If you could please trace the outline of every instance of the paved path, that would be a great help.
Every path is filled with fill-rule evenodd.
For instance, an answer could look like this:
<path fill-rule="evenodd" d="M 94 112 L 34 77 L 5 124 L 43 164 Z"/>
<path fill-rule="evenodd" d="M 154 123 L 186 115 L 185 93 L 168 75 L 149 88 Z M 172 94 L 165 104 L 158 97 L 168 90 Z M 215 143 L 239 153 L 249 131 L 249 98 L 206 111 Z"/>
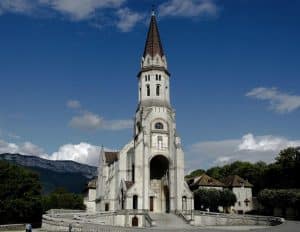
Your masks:
<path fill-rule="evenodd" d="M 216 227 L 192 227 L 192 226 L 184 228 L 180 228 L 172 227 L 161 229 L 162 228 L 158 228 L 136 229 L 131 229 L 127 228 L 125 229 L 121 228 L 120 227 L 118 231 L 143 232 L 175 232 L 175 231 L 182 232 L 196 231 L 203 232 L 201 231 L 212 232 L 218 232 L 239 231 L 264 232 L 299 232 L 300 230 L 300 221 L 288 221 L 278 226 L 269 227 L 265 228 L 259 227 L 241 226 L 232 226 L 222 227 L 224 226 Z M 42 230 L 34 229 L 33 228 L 33 232 L 37 232 Z M 110 231 L 108 226 L 105 232 Z M 115 230 L 116 232 L 116 227 L 112 227 L 114 232 Z M 23 231 L 14 231 L 15 232 L 25 232 Z M 13 232 L 13 231 L 9 231 L 9 232 Z M 179 224 L 181 224 L 180 221 Z"/>

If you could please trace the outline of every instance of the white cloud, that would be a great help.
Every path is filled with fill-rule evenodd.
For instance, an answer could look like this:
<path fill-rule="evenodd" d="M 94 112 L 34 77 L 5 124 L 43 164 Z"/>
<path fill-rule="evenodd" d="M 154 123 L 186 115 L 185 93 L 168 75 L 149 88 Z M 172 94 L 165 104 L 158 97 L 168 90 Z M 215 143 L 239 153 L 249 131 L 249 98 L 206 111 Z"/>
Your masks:
<path fill-rule="evenodd" d="M 133 121 L 131 120 L 107 120 L 109 121 L 104 121 L 104 125 L 103 128 L 109 130 L 118 130 L 129 129 L 133 127 Z"/>
<path fill-rule="evenodd" d="M 159 12 L 160 16 L 176 16 L 187 17 L 208 16 L 216 16 L 218 12 L 218 8 L 214 0 L 170 0 L 161 4 L 159 7 Z"/>
<path fill-rule="evenodd" d="M 122 8 L 124 9 L 120 9 L 117 11 L 118 21 L 116 24 L 117 28 L 118 28 L 123 32 L 127 32 L 131 30 L 139 21 L 143 20 L 145 16 L 144 15 L 137 12 L 134 12 L 127 8 Z"/>
<path fill-rule="evenodd" d="M 73 109 L 77 109 L 81 108 L 81 105 L 79 101 L 77 100 L 70 100 L 68 101 L 67 102 L 67 107 Z"/>
<path fill-rule="evenodd" d="M 57 152 L 54 152 L 50 157 L 50 159 L 55 160 L 72 160 L 81 163 L 97 166 L 99 162 L 100 150 L 102 149 L 98 146 L 96 146 L 86 143 L 82 142 L 78 144 L 66 144 L 60 147 Z"/>
<path fill-rule="evenodd" d="M 30 142 L 20 143 L 22 144 L 10 143 L 3 140 L 0 140 L 0 154 L 5 153 L 16 153 L 24 155 L 30 155 L 52 160 L 70 160 L 81 163 L 97 166 L 99 161 L 100 151 L 101 147 L 82 142 L 78 144 L 66 144 L 59 147 L 58 151 L 51 154 L 50 155 L 44 152 L 42 148 Z M 105 149 L 108 150 L 110 149 Z"/>
<path fill-rule="evenodd" d="M 0 15 L 4 13 L 4 12 L 19 13 L 27 14 L 34 10 L 36 6 L 36 1 L 30 0 L 1 0 L 0 3 Z"/>
<path fill-rule="evenodd" d="M 287 147 L 294 147 L 299 145 L 300 144 L 300 140 L 292 141 L 290 141 L 283 137 L 278 137 L 269 135 L 267 136 L 260 136 L 254 137 L 254 135 L 252 134 L 248 134 L 244 135 L 241 142 L 237 148 L 241 151 L 256 151 L 260 152 L 269 151 L 279 151 Z"/>
<path fill-rule="evenodd" d="M 74 116 L 69 123 L 69 125 L 73 128 L 81 129 L 86 130 L 95 130 L 99 129 L 112 130 L 120 130 L 132 128 L 133 124 L 132 120 L 106 120 L 98 115 L 90 112 L 84 112 L 78 116 Z"/>
<path fill-rule="evenodd" d="M 116 12 L 120 20 L 116 26 L 123 31 L 129 31 L 136 23 L 140 18 L 140 14 L 130 11 L 127 7 L 122 11 L 122 6 L 127 0 L 0 0 L 0 15 L 6 13 L 15 13 L 31 15 L 39 13 L 52 12 L 57 13 L 60 15 L 64 16 L 68 19 L 74 21 L 81 21 L 85 20 L 90 22 L 90 25 L 97 25 L 97 28 L 100 28 L 104 25 L 111 25 L 111 21 L 114 21 L 114 19 Z M 99 23 L 99 17 L 103 18 L 101 26 Z M 97 23 L 93 22 L 97 18 Z"/>
<path fill-rule="evenodd" d="M 69 124 L 70 126 L 74 128 L 90 130 L 93 129 L 98 129 L 102 127 L 103 123 L 103 118 L 93 113 L 89 112 L 85 112 L 78 116 L 74 116 L 71 120 Z"/>
<path fill-rule="evenodd" d="M 32 155 L 41 157 L 46 158 L 48 157 L 48 153 L 47 155 L 42 148 L 30 142 L 25 142 L 20 144 L 12 143 L 7 142 L 3 140 L 0 140 L 0 153 L 19 153 L 25 155 Z"/>
<path fill-rule="evenodd" d="M 268 101 L 270 105 L 270 108 L 275 111 L 281 113 L 286 113 L 294 111 L 300 108 L 300 96 L 298 95 L 293 95 L 285 93 L 279 91 L 275 88 L 269 88 L 259 87 L 253 89 L 245 95 L 248 97 L 251 97 L 256 99 Z"/>
<path fill-rule="evenodd" d="M 14 153 L 18 152 L 18 148 L 19 149 L 17 145 L 13 143 L 9 143 L 3 140 L 0 140 L 0 153 Z"/>
<path fill-rule="evenodd" d="M 278 155 L 279 151 L 288 147 L 294 147 L 300 145 L 300 140 L 289 140 L 283 137 L 269 135 L 263 136 L 255 136 L 249 133 L 245 135 L 239 139 L 234 139 L 215 141 L 205 141 L 193 144 L 187 151 L 187 158 L 186 156 L 187 164 L 187 169 L 192 170 L 198 168 L 207 168 L 214 165 L 221 165 L 232 162 L 236 160 L 255 162 L 259 161 L 272 162 L 274 161 L 274 157 Z"/>
<path fill-rule="evenodd" d="M 73 128 L 85 130 L 96 130 L 100 129 L 109 130 L 120 130 L 132 128 L 133 124 L 132 120 L 123 119 L 117 120 L 107 120 L 102 117 L 101 116 L 83 109 L 79 101 L 75 100 L 69 100 L 67 103 L 67 107 L 78 110 L 77 111 L 78 115 L 72 117 L 72 118 L 69 123 L 69 126 Z"/>
<path fill-rule="evenodd" d="M 126 0 L 40 0 L 41 3 L 46 4 L 52 8 L 53 9 L 63 14 L 69 15 L 71 19 L 76 20 L 83 20 L 91 18 L 95 13 L 97 10 L 107 8 L 117 8 L 121 6 L 125 1 Z"/>

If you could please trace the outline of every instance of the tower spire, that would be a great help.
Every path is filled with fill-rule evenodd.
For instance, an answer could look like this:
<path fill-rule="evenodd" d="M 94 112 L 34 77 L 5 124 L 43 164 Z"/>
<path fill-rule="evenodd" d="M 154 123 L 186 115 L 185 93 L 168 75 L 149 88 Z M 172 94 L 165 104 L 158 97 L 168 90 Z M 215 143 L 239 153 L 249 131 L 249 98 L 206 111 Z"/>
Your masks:
<path fill-rule="evenodd" d="M 154 56 L 158 54 L 161 57 L 165 56 L 164 55 L 164 53 L 162 45 L 160 38 L 158 27 L 155 14 L 154 5 L 152 8 L 152 14 L 148 32 L 143 56 L 144 58 L 148 55 L 149 55 L 153 58 Z"/>

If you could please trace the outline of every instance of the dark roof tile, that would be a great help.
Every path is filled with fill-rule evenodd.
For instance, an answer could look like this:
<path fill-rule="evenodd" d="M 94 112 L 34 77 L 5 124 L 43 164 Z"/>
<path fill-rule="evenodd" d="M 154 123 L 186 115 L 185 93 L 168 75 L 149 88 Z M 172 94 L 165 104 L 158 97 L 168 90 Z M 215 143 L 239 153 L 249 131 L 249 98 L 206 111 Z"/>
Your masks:
<path fill-rule="evenodd" d="M 233 175 L 226 177 L 223 181 L 224 184 L 229 187 L 243 187 L 241 186 L 248 187 L 253 187 L 253 185 L 246 180 L 237 175 Z"/>
<path fill-rule="evenodd" d="M 119 153 L 117 152 L 105 152 L 105 156 L 106 162 L 107 164 L 111 164 L 118 160 L 119 157 L 118 156 Z"/>
<path fill-rule="evenodd" d="M 159 54 L 162 58 L 164 55 L 164 53 L 162 45 L 160 38 L 158 27 L 155 15 L 153 14 L 151 18 L 150 24 L 146 41 L 143 57 L 145 58 L 148 53 L 151 57 L 153 57 L 157 54 Z"/>

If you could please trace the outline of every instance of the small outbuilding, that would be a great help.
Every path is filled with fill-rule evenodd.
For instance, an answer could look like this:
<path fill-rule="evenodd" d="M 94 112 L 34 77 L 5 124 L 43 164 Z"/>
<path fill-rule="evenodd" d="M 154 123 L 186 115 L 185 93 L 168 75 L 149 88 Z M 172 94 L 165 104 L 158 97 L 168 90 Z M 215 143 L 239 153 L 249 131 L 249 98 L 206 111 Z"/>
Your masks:
<path fill-rule="evenodd" d="M 234 212 L 239 214 L 243 214 L 253 209 L 253 204 L 252 191 L 253 185 L 246 180 L 237 175 L 231 175 L 224 179 L 223 182 L 226 186 L 229 189 L 236 195 L 237 201 L 233 207 L 230 209 Z"/>

